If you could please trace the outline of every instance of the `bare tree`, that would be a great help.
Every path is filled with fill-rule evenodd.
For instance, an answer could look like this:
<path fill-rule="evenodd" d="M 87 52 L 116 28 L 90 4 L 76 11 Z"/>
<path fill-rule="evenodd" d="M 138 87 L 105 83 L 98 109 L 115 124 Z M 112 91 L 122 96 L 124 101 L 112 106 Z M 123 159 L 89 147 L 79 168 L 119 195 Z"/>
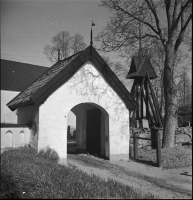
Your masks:
<path fill-rule="evenodd" d="M 131 80 L 125 79 L 126 75 L 128 72 L 128 67 L 127 63 L 125 64 L 123 64 L 123 63 L 119 61 L 115 62 L 111 61 L 111 59 L 109 57 L 102 55 L 101 56 L 108 65 L 119 79 L 128 90 L 130 89 L 132 84 L 133 80 Z"/>
<path fill-rule="evenodd" d="M 44 48 L 44 54 L 47 56 L 48 60 L 52 62 L 53 63 L 57 61 L 58 59 L 58 55 L 59 49 L 55 47 L 50 45 L 46 45 Z"/>
<path fill-rule="evenodd" d="M 154 39 L 161 42 L 165 51 L 164 62 L 164 74 L 163 78 L 164 84 L 165 106 L 164 129 L 163 147 L 174 147 L 174 139 L 177 116 L 177 92 L 175 83 L 173 80 L 175 63 L 177 56 L 177 52 L 184 39 L 187 30 L 191 20 L 192 20 L 192 0 L 142 0 L 102 0 L 102 6 L 108 9 L 113 14 L 106 26 L 96 38 L 96 40 L 102 42 L 101 49 L 104 51 L 118 51 L 135 48 L 139 39 L 141 39 L 144 44 L 151 46 Z M 143 30 L 139 38 L 139 23 L 143 24 Z M 166 19 L 164 21 L 161 14 L 162 13 L 166 15 Z"/>
<path fill-rule="evenodd" d="M 165 100 L 164 95 L 164 85 L 163 81 L 164 69 L 164 64 L 165 53 L 163 45 L 159 42 L 156 42 L 155 45 L 148 49 L 147 55 L 150 59 L 153 66 L 159 78 L 152 80 L 154 89 L 159 103 L 159 109 L 162 114 L 164 114 L 164 104 Z M 191 62 L 191 58 L 187 52 L 184 52 L 179 49 L 177 52 L 177 57 L 175 61 L 175 65 L 173 73 L 173 80 L 175 83 L 176 88 L 177 92 L 180 88 L 179 85 L 183 76 L 184 73 L 188 73 L 186 72 L 190 69 L 191 65 L 190 60 Z"/>
<path fill-rule="evenodd" d="M 178 102 L 179 106 L 191 106 L 192 102 L 192 82 L 189 76 L 188 77 L 188 73 L 191 71 L 189 70 L 188 72 L 186 71 L 185 70 L 183 74 L 182 72 L 181 78 L 178 84 Z"/>
<path fill-rule="evenodd" d="M 79 35 L 81 34 L 76 33 L 74 37 L 72 37 L 72 43 L 71 47 L 73 51 L 73 55 L 74 54 L 82 50 L 86 47 L 86 43 L 85 45 L 83 36 Z"/>
<path fill-rule="evenodd" d="M 159 110 L 164 116 L 164 104 L 165 100 L 164 95 L 163 78 L 164 66 L 164 59 L 165 53 L 162 44 L 159 42 L 155 41 L 155 44 L 151 46 L 152 47 L 148 49 L 148 53 L 145 54 L 149 57 L 149 58 L 151 62 L 154 69 L 155 70 L 158 77 L 158 78 L 155 79 L 151 81 L 154 83 L 152 84 L 157 98 L 158 100 Z"/>
<path fill-rule="evenodd" d="M 46 45 L 44 49 L 44 53 L 51 62 L 53 63 L 59 60 L 65 59 L 66 58 L 72 54 L 76 53 L 81 50 L 85 48 L 86 45 L 83 40 L 83 36 L 82 36 L 79 34 L 75 34 L 75 36 L 71 37 L 69 32 L 65 31 L 61 31 L 54 36 L 51 41 L 52 43 L 52 45 Z"/>

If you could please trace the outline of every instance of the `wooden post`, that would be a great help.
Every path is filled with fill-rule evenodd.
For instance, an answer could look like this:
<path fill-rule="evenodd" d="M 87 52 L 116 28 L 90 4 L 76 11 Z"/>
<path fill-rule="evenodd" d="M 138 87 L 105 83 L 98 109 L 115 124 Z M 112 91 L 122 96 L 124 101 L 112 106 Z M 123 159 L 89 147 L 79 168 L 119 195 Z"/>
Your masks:
<path fill-rule="evenodd" d="M 149 116 L 148 103 L 148 97 L 147 93 L 148 91 L 147 86 L 148 88 L 147 83 L 147 79 L 146 77 L 145 85 L 145 89 L 146 93 L 145 91 L 146 95 L 146 96 L 145 100 L 146 98 L 145 102 L 146 106 L 146 119 L 149 120 Z M 145 94 L 144 96 L 145 97 Z"/>
<path fill-rule="evenodd" d="M 135 132 L 133 137 L 134 151 L 134 159 L 137 159 L 138 157 L 138 140 L 135 136 Z"/>
<path fill-rule="evenodd" d="M 141 105 L 141 120 L 142 120 L 144 116 L 143 115 L 143 102 L 142 93 L 140 98 L 142 99 L 140 99 L 141 103 L 140 101 Z M 142 87 L 143 87 L 143 86 L 142 85 Z M 143 89 L 142 88 L 142 90 L 143 90 Z"/>
<path fill-rule="evenodd" d="M 133 114 L 131 120 L 131 126 L 134 127 L 135 127 L 135 123 L 136 111 L 137 110 L 136 108 L 133 112 Z M 133 83 L 135 83 L 135 86 L 133 87 L 135 87 L 133 91 L 133 96 L 136 101 L 137 97 L 137 89 L 136 89 L 138 84 L 137 80 Z"/>
<path fill-rule="evenodd" d="M 136 93 L 136 100 L 139 105 L 139 86 L 140 88 L 139 78 L 136 86 L 137 95 Z M 139 107 L 137 107 L 136 114 L 136 120 L 139 120 Z"/>
<path fill-rule="evenodd" d="M 156 124 L 159 124 L 158 117 L 156 111 L 154 109 L 153 102 L 152 104 L 151 97 L 148 91 L 147 91 L 149 103 L 151 110 L 153 114 L 154 118 Z M 149 113 L 150 113 L 150 112 L 149 111 Z"/>
<path fill-rule="evenodd" d="M 146 78 L 143 78 L 141 83 L 140 85 L 138 81 L 136 81 L 136 86 L 135 84 L 136 89 L 135 87 L 135 93 L 134 93 L 136 96 L 136 100 L 140 105 L 139 101 L 143 90 L 143 86 L 145 79 Z M 132 116 L 131 124 L 134 124 L 135 122 L 135 116 L 138 121 L 139 119 L 139 114 L 140 116 L 139 111 L 140 108 L 137 108 L 134 112 L 135 115 Z M 140 86 L 140 90 L 138 92 L 138 86 Z M 135 99 L 135 96 L 134 97 Z"/>
<path fill-rule="evenodd" d="M 157 163 L 158 167 L 161 167 L 161 138 L 160 134 L 159 129 L 156 129 L 155 132 L 156 148 Z"/>
<path fill-rule="evenodd" d="M 134 90 L 135 92 L 135 87 L 137 80 L 135 79 L 130 93 L 133 95 Z"/>
<path fill-rule="evenodd" d="M 149 115 L 149 119 L 148 120 L 150 125 L 150 121 L 151 123 L 152 124 L 153 124 L 153 120 L 151 115 Z M 146 98 L 146 96 L 144 92 L 145 91 L 142 91 L 142 95 L 145 103 Z M 147 111 L 150 113 L 150 110 Z M 150 109 L 149 107 L 148 109 Z M 151 107 L 151 104 L 150 105 Z M 146 108 L 147 108 L 147 107 L 146 106 Z"/>
<path fill-rule="evenodd" d="M 163 127 L 163 120 L 161 115 L 159 111 L 158 103 L 156 98 L 154 92 L 151 82 L 149 78 L 148 74 L 147 72 L 147 77 L 150 89 L 152 96 L 153 101 L 155 108 L 155 109 L 157 113 L 158 118 L 160 126 L 161 127 Z"/>
<path fill-rule="evenodd" d="M 139 108 L 138 113 L 138 119 L 142 119 L 142 114 L 141 116 L 142 108 L 141 107 L 142 103 L 140 102 L 142 102 L 141 98 L 142 100 L 142 95 L 143 87 L 145 79 L 145 78 L 144 76 L 142 80 L 139 81 L 141 81 L 139 85 L 140 89 L 138 94 L 137 101 L 139 103 L 139 107 L 138 110 Z"/>

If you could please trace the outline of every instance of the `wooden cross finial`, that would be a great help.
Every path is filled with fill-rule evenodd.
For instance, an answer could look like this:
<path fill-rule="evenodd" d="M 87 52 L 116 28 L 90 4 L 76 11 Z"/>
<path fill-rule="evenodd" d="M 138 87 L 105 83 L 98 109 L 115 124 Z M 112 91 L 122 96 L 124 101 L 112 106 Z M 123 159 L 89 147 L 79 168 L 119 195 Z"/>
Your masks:
<path fill-rule="evenodd" d="M 96 26 L 95 25 L 92 20 L 91 28 L 90 41 L 90 45 L 93 45 L 93 37 L 92 30 L 92 26 Z"/>

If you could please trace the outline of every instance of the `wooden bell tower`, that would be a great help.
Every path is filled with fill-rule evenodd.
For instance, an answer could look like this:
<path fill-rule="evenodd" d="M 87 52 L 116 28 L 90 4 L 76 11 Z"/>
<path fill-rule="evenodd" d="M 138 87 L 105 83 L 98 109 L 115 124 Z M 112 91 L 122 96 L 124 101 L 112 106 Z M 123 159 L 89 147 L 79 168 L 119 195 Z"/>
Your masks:
<path fill-rule="evenodd" d="M 131 93 L 137 102 L 138 102 L 139 106 L 133 113 L 130 113 L 130 121 L 131 127 L 135 127 L 140 125 L 137 125 L 137 122 L 143 126 L 143 122 L 144 120 L 148 120 L 149 126 L 150 127 L 156 126 L 157 127 L 163 127 L 163 120 L 160 112 L 159 111 L 157 98 L 156 97 L 152 86 L 151 79 L 153 79 L 157 78 L 156 72 L 154 70 L 148 57 L 146 56 L 138 55 L 140 56 L 135 56 L 132 58 L 130 70 L 126 78 L 129 79 L 134 79 L 134 82 L 131 91 Z"/>

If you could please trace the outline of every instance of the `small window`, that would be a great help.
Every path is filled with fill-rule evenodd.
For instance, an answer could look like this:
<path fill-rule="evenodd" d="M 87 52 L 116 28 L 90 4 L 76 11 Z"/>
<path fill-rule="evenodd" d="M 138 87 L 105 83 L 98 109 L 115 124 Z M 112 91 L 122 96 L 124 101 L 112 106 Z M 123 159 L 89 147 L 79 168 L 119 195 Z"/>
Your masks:
<path fill-rule="evenodd" d="M 23 146 L 25 142 L 25 138 L 24 131 L 21 131 L 20 134 L 20 145 Z"/>
<path fill-rule="evenodd" d="M 13 146 L 13 137 L 12 130 L 11 132 L 10 130 L 6 132 L 5 135 L 5 147 L 10 148 Z"/>

